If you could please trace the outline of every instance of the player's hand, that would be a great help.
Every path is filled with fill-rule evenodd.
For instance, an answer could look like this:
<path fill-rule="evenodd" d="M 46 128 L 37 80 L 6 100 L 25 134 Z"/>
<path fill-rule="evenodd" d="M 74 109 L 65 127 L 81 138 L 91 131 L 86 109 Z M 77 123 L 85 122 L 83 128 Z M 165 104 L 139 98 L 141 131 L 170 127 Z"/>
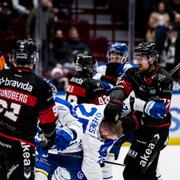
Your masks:
<path fill-rule="evenodd" d="M 148 115 L 156 119 L 162 119 L 167 115 L 167 111 L 166 106 L 164 103 L 158 102 L 156 102 L 151 100 L 147 102 L 145 106 L 144 112 Z"/>
<path fill-rule="evenodd" d="M 37 159 L 38 157 L 38 159 L 44 156 L 44 155 L 47 156 L 48 152 L 48 151 L 43 149 L 42 145 L 42 141 L 40 141 L 36 139 L 35 141 L 36 149 L 38 153 Z"/>
<path fill-rule="evenodd" d="M 122 102 L 118 103 L 114 102 L 109 102 L 106 106 L 104 110 L 104 118 L 109 121 L 114 122 L 118 122 L 116 121 L 120 120 L 121 112 L 122 112 L 123 104 Z"/>
<path fill-rule="evenodd" d="M 61 128 L 63 129 L 57 130 L 56 135 L 56 147 L 57 149 L 62 151 L 66 149 L 69 145 L 72 140 L 74 139 L 74 135 L 71 129 L 65 127 Z"/>

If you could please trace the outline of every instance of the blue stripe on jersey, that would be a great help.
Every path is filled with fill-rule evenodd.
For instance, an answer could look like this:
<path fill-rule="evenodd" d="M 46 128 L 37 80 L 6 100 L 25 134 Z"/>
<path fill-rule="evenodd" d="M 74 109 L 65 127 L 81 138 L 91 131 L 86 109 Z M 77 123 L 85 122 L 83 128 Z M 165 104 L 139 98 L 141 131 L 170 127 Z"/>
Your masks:
<path fill-rule="evenodd" d="M 55 100 L 55 102 L 59 103 L 63 105 L 64 105 L 70 109 L 72 108 L 72 105 L 67 101 L 58 97 L 56 97 Z"/>
<path fill-rule="evenodd" d="M 82 122 L 83 132 L 84 134 L 85 132 L 86 131 L 89 120 L 82 118 L 78 118 L 78 120 L 81 124 Z"/>
<path fill-rule="evenodd" d="M 91 108 L 90 112 L 87 112 L 87 111 L 83 105 L 81 104 L 77 106 L 78 109 L 78 106 L 82 114 L 83 115 L 89 117 L 94 115 L 97 110 L 97 108 L 93 107 Z"/>

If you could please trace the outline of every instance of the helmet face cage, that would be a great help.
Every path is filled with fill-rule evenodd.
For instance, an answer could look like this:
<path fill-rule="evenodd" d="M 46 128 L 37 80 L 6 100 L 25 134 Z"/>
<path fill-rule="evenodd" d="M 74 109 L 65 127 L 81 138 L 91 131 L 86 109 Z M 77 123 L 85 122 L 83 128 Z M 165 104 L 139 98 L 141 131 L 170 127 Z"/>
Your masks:
<path fill-rule="evenodd" d="M 158 61 L 159 55 L 159 54 L 156 44 L 153 42 L 141 42 L 143 43 L 139 43 L 137 47 L 135 49 L 135 56 L 147 56 L 149 61 L 150 62 L 154 62 Z"/>
<path fill-rule="evenodd" d="M 123 64 L 127 61 L 128 53 L 128 48 L 126 44 L 125 43 L 121 43 L 115 42 L 117 43 L 112 44 L 109 49 L 108 52 L 108 59 L 109 63 L 111 61 L 110 59 L 110 55 L 111 53 L 116 54 L 122 56 L 121 64 Z"/>
<path fill-rule="evenodd" d="M 39 58 L 38 55 L 37 48 L 35 44 L 32 40 L 18 40 L 16 43 L 15 50 L 14 48 L 13 55 L 13 60 L 18 64 L 24 65 L 27 64 L 31 64 L 35 65 Z"/>
<path fill-rule="evenodd" d="M 93 74 L 93 73 L 95 70 L 97 65 L 97 61 L 91 56 L 87 54 L 83 54 L 81 53 L 80 55 L 79 53 L 74 61 L 75 66 L 75 70 L 78 72 L 83 72 L 84 75 L 88 75 L 91 74 L 89 75 Z"/>

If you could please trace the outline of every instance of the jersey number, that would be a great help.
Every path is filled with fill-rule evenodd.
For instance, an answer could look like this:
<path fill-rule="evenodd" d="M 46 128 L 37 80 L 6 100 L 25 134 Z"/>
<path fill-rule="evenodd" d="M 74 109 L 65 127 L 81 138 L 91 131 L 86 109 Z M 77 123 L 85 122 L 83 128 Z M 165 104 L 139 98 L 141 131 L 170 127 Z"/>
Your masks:
<path fill-rule="evenodd" d="M 11 120 L 15 122 L 17 121 L 18 117 L 21 107 L 22 106 L 18 104 L 13 102 L 11 104 L 7 104 L 9 103 L 5 100 L 0 99 L 0 113 L 3 113 L 4 111 L 4 116 Z"/>

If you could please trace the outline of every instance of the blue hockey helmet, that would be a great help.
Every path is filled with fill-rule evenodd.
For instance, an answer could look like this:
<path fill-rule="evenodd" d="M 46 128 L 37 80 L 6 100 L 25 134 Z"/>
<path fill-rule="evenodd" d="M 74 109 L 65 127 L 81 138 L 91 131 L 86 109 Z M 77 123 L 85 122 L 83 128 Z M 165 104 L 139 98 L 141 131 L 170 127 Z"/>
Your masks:
<path fill-rule="evenodd" d="M 108 51 L 108 60 L 110 63 L 111 59 L 110 61 L 110 56 L 112 53 L 115 54 L 119 55 L 123 57 L 121 61 L 122 65 L 123 64 L 127 61 L 128 52 L 128 48 L 126 44 L 125 43 L 121 43 L 117 42 L 112 44 L 111 45 Z"/>

